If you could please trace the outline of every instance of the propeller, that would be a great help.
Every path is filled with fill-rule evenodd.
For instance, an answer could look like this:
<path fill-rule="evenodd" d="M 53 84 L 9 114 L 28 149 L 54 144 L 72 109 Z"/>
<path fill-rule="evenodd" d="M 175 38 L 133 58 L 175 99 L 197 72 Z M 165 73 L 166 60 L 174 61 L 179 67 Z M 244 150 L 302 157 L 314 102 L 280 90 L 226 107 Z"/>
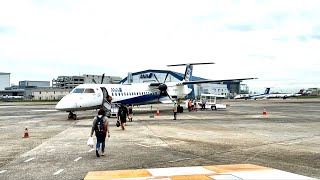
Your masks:
<path fill-rule="evenodd" d="M 154 76 L 156 80 L 159 84 L 158 83 L 158 88 L 160 91 L 158 98 L 158 100 L 159 100 L 161 96 L 167 96 L 169 97 L 171 101 L 173 101 L 171 97 L 168 93 L 167 91 L 168 87 L 165 83 L 167 78 L 169 74 L 170 73 L 167 73 L 163 83 L 160 83 L 158 79 L 154 73 Z"/>
<path fill-rule="evenodd" d="M 103 73 L 102 77 L 101 84 L 103 84 L 104 76 L 105 78 L 105 73 Z"/>

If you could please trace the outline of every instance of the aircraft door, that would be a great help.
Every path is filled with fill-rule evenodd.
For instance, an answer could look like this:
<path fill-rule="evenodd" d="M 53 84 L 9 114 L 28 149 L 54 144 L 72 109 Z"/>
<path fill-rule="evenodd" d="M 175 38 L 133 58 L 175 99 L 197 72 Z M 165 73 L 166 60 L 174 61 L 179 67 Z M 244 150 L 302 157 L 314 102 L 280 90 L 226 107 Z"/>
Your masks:
<path fill-rule="evenodd" d="M 112 98 L 108 93 L 107 89 L 105 87 L 101 87 L 102 92 L 103 96 L 103 102 L 102 103 L 106 102 L 111 103 Z"/>

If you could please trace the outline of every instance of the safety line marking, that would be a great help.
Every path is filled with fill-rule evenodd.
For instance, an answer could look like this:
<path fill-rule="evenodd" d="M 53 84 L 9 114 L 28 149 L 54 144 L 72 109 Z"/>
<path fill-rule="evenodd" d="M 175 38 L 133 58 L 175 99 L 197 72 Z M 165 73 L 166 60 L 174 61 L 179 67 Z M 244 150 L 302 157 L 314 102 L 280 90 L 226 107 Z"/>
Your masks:
<path fill-rule="evenodd" d="M 32 158 L 31 158 L 27 160 L 23 161 L 25 162 L 28 162 L 36 158 L 34 157 Z"/>
<path fill-rule="evenodd" d="M 137 145 L 150 148 L 151 146 L 144 145 L 142 144 L 136 143 Z"/>
<path fill-rule="evenodd" d="M 1 172 L 0 170 L 0 174 L 1 174 L 7 171 L 8 170 L 2 170 Z"/>
<path fill-rule="evenodd" d="M 52 152 L 56 150 L 54 149 L 52 149 L 46 152 Z"/>
<path fill-rule="evenodd" d="M 63 169 L 61 169 L 59 170 L 52 175 L 57 175 L 61 173 L 61 172 L 65 170 Z"/>
<path fill-rule="evenodd" d="M 79 161 L 82 157 L 78 157 L 78 158 L 74 160 L 75 162 Z"/>

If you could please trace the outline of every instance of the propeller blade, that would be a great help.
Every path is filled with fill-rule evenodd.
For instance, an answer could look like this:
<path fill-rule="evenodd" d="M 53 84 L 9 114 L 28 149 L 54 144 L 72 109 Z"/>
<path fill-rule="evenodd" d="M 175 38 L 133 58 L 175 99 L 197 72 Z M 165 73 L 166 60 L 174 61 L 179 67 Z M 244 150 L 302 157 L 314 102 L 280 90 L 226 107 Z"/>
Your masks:
<path fill-rule="evenodd" d="M 103 84 L 103 79 L 104 81 L 105 72 L 102 76 L 101 84 Z"/>
<path fill-rule="evenodd" d="M 154 76 L 157 82 L 160 83 L 158 79 L 154 73 Z"/>
<path fill-rule="evenodd" d="M 165 83 L 167 78 L 169 74 L 169 71 L 166 75 L 164 82 Z"/>

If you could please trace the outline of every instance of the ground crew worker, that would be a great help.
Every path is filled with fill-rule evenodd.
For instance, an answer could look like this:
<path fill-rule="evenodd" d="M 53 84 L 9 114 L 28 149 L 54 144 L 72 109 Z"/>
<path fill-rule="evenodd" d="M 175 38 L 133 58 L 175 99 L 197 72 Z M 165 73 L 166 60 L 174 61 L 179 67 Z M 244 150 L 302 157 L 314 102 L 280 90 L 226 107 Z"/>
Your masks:
<path fill-rule="evenodd" d="M 205 109 L 206 101 L 205 99 L 202 99 L 202 105 L 201 110 L 204 110 Z"/>
<path fill-rule="evenodd" d="M 97 139 L 96 148 L 96 156 L 99 157 L 100 157 L 99 151 L 100 149 L 100 144 L 102 144 L 101 151 L 101 155 L 104 156 L 105 150 L 105 143 L 107 133 L 109 138 L 110 137 L 109 124 L 107 116 L 105 116 L 106 112 L 102 109 L 101 108 L 98 112 L 98 116 L 95 116 L 93 122 L 91 132 L 91 137 L 92 137 L 94 131 Z"/>
<path fill-rule="evenodd" d="M 172 120 L 176 120 L 177 113 L 177 109 L 178 107 L 176 102 L 174 102 L 173 111 L 174 115 L 174 119 Z"/>
<path fill-rule="evenodd" d="M 191 110 L 192 106 L 192 103 L 190 99 L 188 102 L 188 108 L 190 113 L 192 109 Z"/>

